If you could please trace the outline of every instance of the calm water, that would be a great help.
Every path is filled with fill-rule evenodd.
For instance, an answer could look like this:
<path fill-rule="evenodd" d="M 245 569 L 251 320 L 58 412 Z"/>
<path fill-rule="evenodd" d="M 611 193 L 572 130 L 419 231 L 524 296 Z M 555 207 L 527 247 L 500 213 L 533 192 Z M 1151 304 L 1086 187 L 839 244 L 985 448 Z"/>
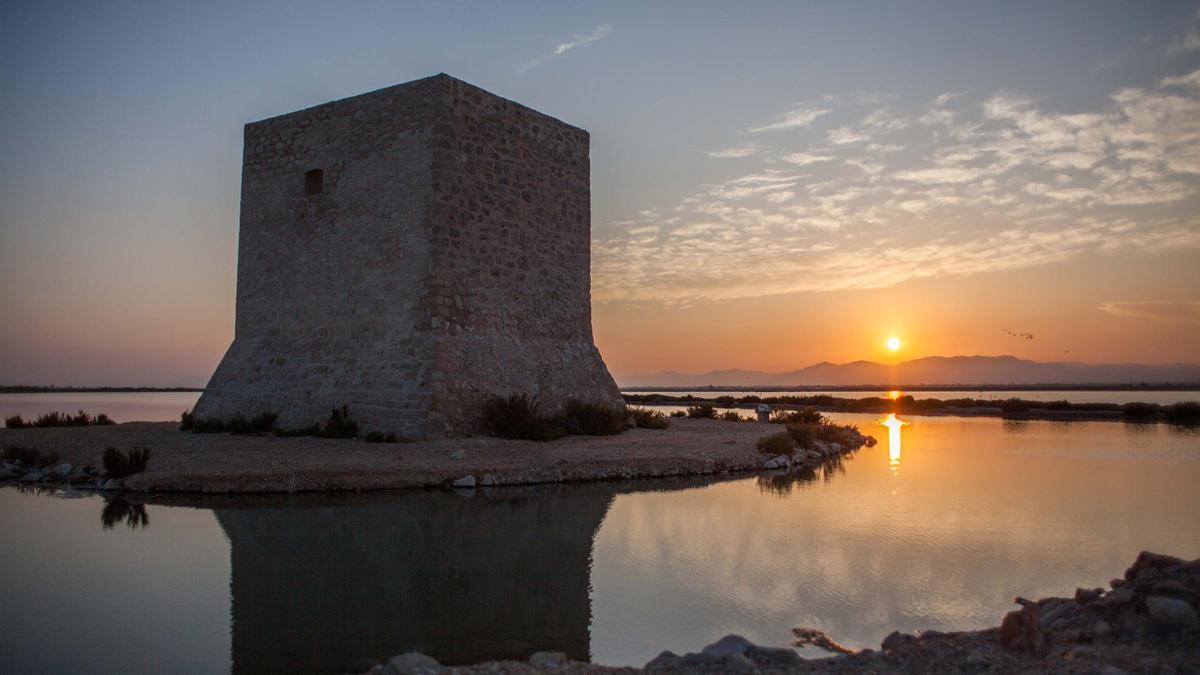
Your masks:
<path fill-rule="evenodd" d="M 91 414 L 105 413 L 116 422 L 141 421 L 178 421 L 181 411 L 192 409 L 200 392 L 147 392 L 143 393 L 57 393 L 35 394 L 0 394 L 0 418 L 21 415 L 27 419 L 53 411 L 73 413 L 82 409 Z M 1053 401 L 1066 400 L 1075 403 L 1102 402 L 1121 404 L 1136 401 L 1164 404 L 1200 399 L 1200 392 L 1190 391 L 931 391 L 910 393 L 918 398 L 970 398 L 1000 400 L 1015 397 L 1031 400 Z M 846 398 L 860 398 L 872 396 L 885 396 L 888 392 L 876 390 L 864 391 L 773 392 L 753 391 L 727 393 L 734 396 L 757 395 L 763 396 L 828 394 Z M 665 393 L 682 396 L 687 394 L 708 398 L 719 396 L 723 392 L 696 390 L 684 392 L 632 392 L 637 393 Z"/>
<path fill-rule="evenodd" d="M 61 498 L 0 488 L 0 567 L 7 582 L 0 614 L 0 649 L 9 672 L 257 672 L 268 668 L 327 673 L 367 668 L 372 660 L 415 648 L 449 663 L 524 656 L 535 650 L 558 650 L 606 664 L 643 664 L 662 650 L 691 651 L 731 631 L 765 644 L 786 645 L 792 625 L 814 626 L 853 646 L 875 646 L 891 629 L 963 629 L 994 625 L 1016 595 L 1071 594 L 1077 585 L 1104 585 L 1145 548 L 1194 559 L 1200 551 L 1200 434 L 1168 426 L 1091 422 L 1006 422 L 995 418 L 912 417 L 893 446 L 874 415 L 833 415 L 877 434 L 881 441 L 823 475 L 740 479 L 724 482 L 662 481 L 498 489 L 469 495 L 440 490 L 368 495 L 231 498 L 163 497 L 132 503 L 95 497 Z"/>
<path fill-rule="evenodd" d="M 1033 401 L 1068 401 L 1072 403 L 1109 403 L 1122 404 L 1132 402 L 1144 402 L 1162 404 L 1170 404 L 1183 401 L 1200 401 L 1200 391 L 1189 390 L 1167 391 L 1057 391 L 1020 390 L 1002 391 L 940 390 L 936 391 L 906 391 L 901 393 L 911 395 L 918 399 L 934 398 L 943 399 L 969 398 L 1000 401 L 1013 397 Z M 738 397 L 752 395 L 767 397 L 791 395 L 798 396 L 827 395 L 852 399 L 871 397 L 887 397 L 890 392 L 886 390 L 834 391 L 751 391 L 721 392 L 701 390 L 685 391 L 648 391 L 626 392 L 632 394 L 645 394 L 656 393 L 677 396 L 690 395 L 705 398 L 727 395 Z"/>
<path fill-rule="evenodd" d="M 27 420 L 49 412 L 64 412 L 73 414 L 80 409 L 90 414 L 105 413 L 116 422 L 145 421 L 177 421 L 184 410 L 191 410 L 199 396 L 199 392 L 133 392 L 127 393 L 50 393 L 28 394 L 0 394 L 0 419 L 19 414 Z"/>

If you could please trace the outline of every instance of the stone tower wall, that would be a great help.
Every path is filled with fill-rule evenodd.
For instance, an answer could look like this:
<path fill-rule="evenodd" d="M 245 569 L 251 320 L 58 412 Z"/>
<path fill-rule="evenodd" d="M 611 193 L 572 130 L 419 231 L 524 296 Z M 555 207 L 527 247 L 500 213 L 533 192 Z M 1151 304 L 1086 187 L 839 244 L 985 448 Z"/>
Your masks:
<path fill-rule="evenodd" d="M 245 135 L 235 339 L 193 412 L 199 417 L 228 418 L 236 414 L 279 413 L 282 428 L 300 427 L 325 419 L 333 407 L 347 405 L 362 429 L 395 432 L 411 438 L 467 432 L 477 428 L 483 399 L 516 392 L 537 395 L 549 411 L 571 396 L 620 404 L 620 395 L 592 342 L 589 287 L 590 201 L 587 133 L 443 74 L 247 125 Z M 323 190 L 306 195 L 305 171 L 323 170 Z"/>
<path fill-rule="evenodd" d="M 434 382 L 433 423 L 477 417 L 483 401 L 490 396 L 524 393 L 537 396 L 545 412 L 557 410 L 571 397 L 623 406 L 623 401 L 593 342 L 590 302 L 590 179 L 589 133 L 455 79 L 448 80 L 449 118 L 435 129 L 435 196 L 431 219 L 440 225 L 430 235 L 436 266 L 431 270 L 430 299 L 438 305 L 438 380 Z"/>

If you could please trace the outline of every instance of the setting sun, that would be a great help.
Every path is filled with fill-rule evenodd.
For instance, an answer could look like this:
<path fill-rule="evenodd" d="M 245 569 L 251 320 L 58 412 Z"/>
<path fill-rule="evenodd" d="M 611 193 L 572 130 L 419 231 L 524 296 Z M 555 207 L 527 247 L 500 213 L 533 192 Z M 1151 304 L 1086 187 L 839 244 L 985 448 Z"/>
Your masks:
<path fill-rule="evenodd" d="M 887 339 L 886 344 L 887 348 L 892 351 L 895 351 L 899 349 L 901 345 L 901 340 L 897 337 L 893 336 Z"/>

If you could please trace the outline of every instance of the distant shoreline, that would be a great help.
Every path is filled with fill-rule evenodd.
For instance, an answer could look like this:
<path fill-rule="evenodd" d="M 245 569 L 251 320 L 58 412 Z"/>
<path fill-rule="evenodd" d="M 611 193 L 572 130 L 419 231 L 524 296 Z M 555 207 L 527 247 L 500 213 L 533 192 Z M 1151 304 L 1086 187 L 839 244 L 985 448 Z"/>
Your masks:
<path fill-rule="evenodd" d="M 895 399 L 877 397 L 843 398 L 828 394 L 767 396 L 750 395 L 739 397 L 728 396 L 702 397 L 691 395 L 676 396 L 666 393 L 625 393 L 626 404 L 657 406 L 708 406 L 727 409 L 752 409 L 761 404 L 766 404 L 777 410 L 813 409 L 820 412 L 841 413 L 857 413 L 976 417 L 997 417 L 1008 420 L 1093 421 L 1121 421 L 1131 423 L 1163 423 L 1191 426 L 1200 425 L 1200 402 L 1180 402 L 1166 405 L 1140 402 L 1122 404 L 1110 403 L 1071 403 L 1067 401 L 1038 401 L 1013 398 L 1001 401 L 967 398 L 943 400 L 933 398 L 921 399 L 906 394 Z"/>
<path fill-rule="evenodd" d="M 844 391 L 892 391 L 915 392 L 940 391 L 1157 391 L 1200 391 L 1200 382 L 1194 383 L 1146 383 L 1072 384 L 1054 383 L 1032 384 L 923 384 L 916 385 L 890 384 L 830 385 L 766 386 L 742 385 L 674 386 L 641 386 L 619 387 L 622 392 L 636 393 L 701 391 L 708 392 L 746 392 L 750 391 L 777 392 L 805 391 L 809 392 Z"/>
<path fill-rule="evenodd" d="M 0 394 L 29 393 L 153 393 L 190 392 L 203 392 L 205 388 L 183 387 L 74 387 L 16 385 L 0 385 Z"/>

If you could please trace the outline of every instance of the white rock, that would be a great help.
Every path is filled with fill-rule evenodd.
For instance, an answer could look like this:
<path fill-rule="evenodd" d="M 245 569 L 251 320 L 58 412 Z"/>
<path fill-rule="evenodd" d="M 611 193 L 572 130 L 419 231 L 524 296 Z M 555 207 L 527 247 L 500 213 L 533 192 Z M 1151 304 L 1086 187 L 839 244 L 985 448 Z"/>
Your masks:
<path fill-rule="evenodd" d="M 38 482 L 44 479 L 44 474 L 39 470 L 32 470 L 25 474 L 20 478 L 21 482 Z"/>
<path fill-rule="evenodd" d="M 762 468 L 767 469 L 776 469 L 780 467 L 776 458 L 772 458 L 763 462 Z"/>
<path fill-rule="evenodd" d="M 474 488 L 476 485 L 476 480 L 473 475 L 468 475 L 451 482 L 451 487 L 462 488 Z"/>
<path fill-rule="evenodd" d="M 790 458 L 786 455 L 780 455 L 776 457 L 777 464 L 781 467 L 785 467 L 789 466 L 791 462 Z"/>
<path fill-rule="evenodd" d="M 100 488 L 107 491 L 121 490 L 123 486 L 123 482 L 118 479 L 109 479 L 104 481 Z"/>
<path fill-rule="evenodd" d="M 73 467 L 70 463 L 63 463 L 51 467 L 47 470 L 52 477 L 65 478 L 70 475 Z"/>
<path fill-rule="evenodd" d="M 450 457 L 453 460 L 466 460 L 466 452 L 460 449 L 452 453 Z"/>

